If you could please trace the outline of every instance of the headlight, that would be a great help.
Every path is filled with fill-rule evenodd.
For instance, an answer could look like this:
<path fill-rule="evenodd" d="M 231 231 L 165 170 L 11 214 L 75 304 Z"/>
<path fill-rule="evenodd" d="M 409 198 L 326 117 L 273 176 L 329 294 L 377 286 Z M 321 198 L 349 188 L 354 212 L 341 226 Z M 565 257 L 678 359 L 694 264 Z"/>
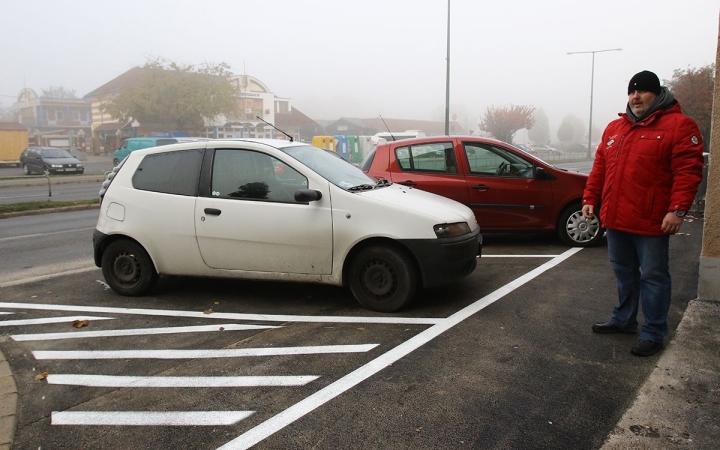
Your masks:
<path fill-rule="evenodd" d="M 51 167 L 56 168 L 61 168 L 64 166 L 61 164 L 51 164 Z"/>
<path fill-rule="evenodd" d="M 464 235 L 470 233 L 470 229 L 469 225 L 465 222 L 457 222 L 459 223 L 443 224 L 438 224 L 433 227 L 436 235 L 439 238 L 450 238 Z"/>
<path fill-rule="evenodd" d="M 81 163 L 79 163 L 75 166 L 78 167 L 83 167 L 85 166 Z"/>

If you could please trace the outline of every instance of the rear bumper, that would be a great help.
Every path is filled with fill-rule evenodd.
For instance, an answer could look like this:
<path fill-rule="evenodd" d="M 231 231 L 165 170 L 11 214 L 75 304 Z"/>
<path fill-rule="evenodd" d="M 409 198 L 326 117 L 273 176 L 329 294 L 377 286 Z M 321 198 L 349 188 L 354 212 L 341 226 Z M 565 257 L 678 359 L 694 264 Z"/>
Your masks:
<path fill-rule="evenodd" d="M 482 237 L 478 228 L 473 233 L 455 238 L 430 240 L 426 239 L 418 240 L 405 240 L 401 242 L 413 252 L 419 265 L 422 277 L 422 287 L 427 288 L 448 284 L 464 278 L 474 271 L 477 265 L 477 259 L 481 253 Z"/>

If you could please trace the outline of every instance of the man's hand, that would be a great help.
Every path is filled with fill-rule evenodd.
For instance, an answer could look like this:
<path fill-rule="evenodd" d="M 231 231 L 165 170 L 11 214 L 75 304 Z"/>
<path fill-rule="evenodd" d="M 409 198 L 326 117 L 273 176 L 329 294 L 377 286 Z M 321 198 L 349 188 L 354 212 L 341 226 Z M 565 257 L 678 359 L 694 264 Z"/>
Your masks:
<path fill-rule="evenodd" d="M 665 233 L 670 234 L 674 234 L 679 232 L 681 226 L 684 220 L 682 217 L 679 217 L 672 212 L 668 212 L 664 218 L 661 226 L 661 230 Z"/>
<path fill-rule="evenodd" d="M 594 216 L 594 205 L 586 204 L 582 206 L 582 212 L 584 217 L 588 219 L 592 219 Z"/>

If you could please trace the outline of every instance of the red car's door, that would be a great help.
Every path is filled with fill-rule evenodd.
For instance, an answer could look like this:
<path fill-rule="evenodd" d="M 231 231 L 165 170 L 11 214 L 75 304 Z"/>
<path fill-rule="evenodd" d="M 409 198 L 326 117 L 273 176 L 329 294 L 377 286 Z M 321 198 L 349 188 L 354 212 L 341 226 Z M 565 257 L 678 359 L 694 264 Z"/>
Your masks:
<path fill-rule="evenodd" d="M 550 223 L 553 209 L 553 179 L 535 179 L 535 167 L 532 161 L 521 156 L 520 151 L 516 152 L 500 144 L 494 144 L 466 141 L 461 145 L 459 158 L 462 166 L 466 165 L 466 176 L 469 202 L 467 203 L 473 210 L 482 230 L 490 231 L 542 229 L 555 226 Z"/>
<path fill-rule="evenodd" d="M 459 172 L 452 140 L 445 142 L 431 142 L 412 145 L 399 146 L 389 149 L 394 152 L 393 165 L 390 175 L 392 182 L 427 191 L 455 200 L 466 205 L 469 203 L 468 192 L 464 175 Z"/>

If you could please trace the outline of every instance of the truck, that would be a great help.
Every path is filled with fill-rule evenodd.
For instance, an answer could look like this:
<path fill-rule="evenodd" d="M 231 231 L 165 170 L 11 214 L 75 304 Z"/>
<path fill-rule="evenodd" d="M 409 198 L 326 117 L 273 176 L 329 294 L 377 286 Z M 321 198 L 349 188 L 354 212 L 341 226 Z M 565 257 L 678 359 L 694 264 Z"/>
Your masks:
<path fill-rule="evenodd" d="M 20 168 L 20 156 L 24 149 L 28 147 L 28 131 L 26 127 L 20 123 L 16 122 L 0 122 L 0 165 L 12 165 Z"/>

